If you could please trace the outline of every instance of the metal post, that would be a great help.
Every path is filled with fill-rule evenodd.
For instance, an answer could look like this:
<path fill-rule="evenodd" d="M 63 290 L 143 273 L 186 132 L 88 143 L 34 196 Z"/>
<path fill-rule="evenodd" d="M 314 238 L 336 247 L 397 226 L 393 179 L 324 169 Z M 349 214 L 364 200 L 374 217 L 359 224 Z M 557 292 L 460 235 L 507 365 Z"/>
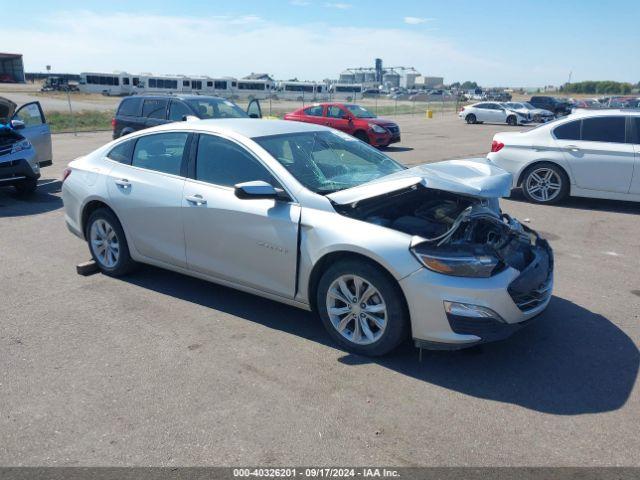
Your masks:
<path fill-rule="evenodd" d="M 67 97 L 69 109 L 71 117 L 72 125 L 75 137 L 76 135 L 77 137 L 77 131 L 75 119 L 72 107 L 69 89 L 67 89 L 66 94 L 67 92 Z"/>
<path fill-rule="evenodd" d="M 271 118 L 272 114 L 272 98 L 273 97 L 269 96 L 269 115 Z"/>

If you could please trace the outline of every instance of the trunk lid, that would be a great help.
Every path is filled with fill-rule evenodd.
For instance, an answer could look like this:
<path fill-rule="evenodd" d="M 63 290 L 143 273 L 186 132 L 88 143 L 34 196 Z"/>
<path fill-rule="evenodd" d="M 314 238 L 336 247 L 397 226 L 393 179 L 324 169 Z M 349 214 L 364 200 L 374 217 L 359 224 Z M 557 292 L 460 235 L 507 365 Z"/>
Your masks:
<path fill-rule="evenodd" d="M 375 197 L 382 196 L 397 191 L 420 185 L 430 189 L 440 190 L 480 198 L 496 198 L 509 195 L 512 184 L 512 178 L 511 174 L 489 163 L 483 158 L 461 160 L 453 160 L 421 165 L 389 175 L 377 180 L 344 190 L 332 193 L 326 196 L 334 203 L 344 205 Z"/>

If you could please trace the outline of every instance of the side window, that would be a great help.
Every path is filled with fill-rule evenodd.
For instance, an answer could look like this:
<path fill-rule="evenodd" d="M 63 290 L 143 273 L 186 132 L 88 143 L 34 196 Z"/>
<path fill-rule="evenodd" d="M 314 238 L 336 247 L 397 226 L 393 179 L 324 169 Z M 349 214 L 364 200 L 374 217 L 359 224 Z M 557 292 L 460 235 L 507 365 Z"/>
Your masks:
<path fill-rule="evenodd" d="M 635 116 L 631 118 L 632 122 L 632 135 L 631 142 L 635 144 L 640 145 L 640 116 Z"/>
<path fill-rule="evenodd" d="M 135 143 L 135 139 L 122 142 L 117 145 L 107 154 L 107 158 L 122 163 L 127 164 L 131 164 L 131 157 L 133 149 Z"/>
<path fill-rule="evenodd" d="M 137 116 L 139 115 L 141 100 L 140 98 L 127 98 L 122 101 L 118 109 L 117 115 L 126 116 Z"/>
<path fill-rule="evenodd" d="M 183 121 L 183 116 L 190 115 L 194 115 L 194 113 L 181 101 L 174 100 L 171 102 L 169 114 L 169 119 L 173 121 Z"/>
<path fill-rule="evenodd" d="M 334 118 L 339 118 L 341 119 L 345 114 L 341 108 L 337 106 L 329 106 L 327 109 L 327 117 Z"/>
<path fill-rule="evenodd" d="M 155 134 L 139 137 L 136 143 L 133 155 L 132 165 L 138 167 L 165 173 L 176 175 L 180 175 L 183 154 L 188 136 L 187 133 L 172 132 L 168 133 Z"/>
<path fill-rule="evenodd" d="M 586 118 L 582 120 L 582 140 L 587 141 L 621 143 L 625 143 L 625 116 L 616 116 L 614 117 L 600 117 Z"/>
<path fill-rule="evenodd" d="M 23 122 L 26 127 L 35 126 L 41 125 L 45 123 L 42 113 L 39 107 L 36 103 L 31 103 L 25 105 L 18 110 L 14 116 L 14 118 Z"/>
<path fill-rule="evenodd" d="M 315 106 L 309 107 L 304 110 L 305 115 L 321 117 L 323 112 L 323 108 L 320 104 Z"/>
<path fill-rule="evenodd" d="M 474 108 L 483 109 L 489 109 L 488 104 L 484 103 L 482 103 L 474 106 Z"/>
<path fill-rule="evenodd" d="M 168 100 L 166 99 L 145 99 L 143 106 L 143 117 L 165 119 L 166 117 L 166 111 Z"/>
<path fill-rule="evenodd" d="M 223 186 L 232 187 L 237 184 L 250 181 L 263 180 L 274 186 L 278 186 L 277 182 L 264 166 L 247 151 L 240 146 L 228 140 L 215 136 L 202 134 L 199 139 L 196 162 L 196 179 L 202 181 Z"/>
<path fill-rule="evenodd" d="M 556 138 L 562 140 L 580 140 L 580 126 L 581 120 L 576 120 L 578 121 L 569 122 L 559 126 L 554 129 L 553 133 Z"/>

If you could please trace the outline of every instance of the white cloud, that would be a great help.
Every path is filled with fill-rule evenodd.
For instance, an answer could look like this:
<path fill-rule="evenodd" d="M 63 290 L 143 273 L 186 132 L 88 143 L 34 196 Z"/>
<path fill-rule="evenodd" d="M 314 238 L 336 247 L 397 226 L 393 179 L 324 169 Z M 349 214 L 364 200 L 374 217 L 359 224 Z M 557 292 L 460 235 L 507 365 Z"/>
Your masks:
<path fill-rule="evenodd" d="M 408 17 L 404 17 L 404 23 L 412 25 L 416 25 L 425 23 L 431 19 L 419 17 L 407 16 Z"/>
<path fill-rule="evenodd" d="M 85 11 L 73 11 L 35 18 L 28 24 L 3 26 L 4 49 L 23 53 L 26 69 L 30 71 L 42 71 L 49 63 L 55 71 L 79 72 L 84 71 L 112 72 L 119 69 L 133 73 L 145 72 L 219 76 L 243 76 L 253 71 L 269 72 L 277 78 L 323 79 L 334 78 L 345 68 L 373 64 L 374 55 L 371 51 L 371 38 L 384 38 L 376 44 L 375 54 L 390 64 L 413 66 L 426 75 L 444 75 L 446 80 L 471 78 L 481 80 L 476 73 L 496 70 L 497 63 L 460 51 L 448 41 L 422 31 L 410 31 L 398 28 L 333 27 L 324 23 L 286 24 L 273 22 L 251 15 L 235 17 L 226 16 L 202 17 L 115 13 L 101 14 Z"/>
<path fill-rule="evenodd" d="M 353 6 L 352 5 L 347 3 L 340 3 L 329 2 L 325 3 L 325 6 L 329 8 L 334 8 L 344 10 L 349 9 Z"/>
<path fill-rule="evenodd" d="M 311 4 L 311 2 L 306 0 L 290 0 L 289 4 L 296 6 L 307 6 Z"/>

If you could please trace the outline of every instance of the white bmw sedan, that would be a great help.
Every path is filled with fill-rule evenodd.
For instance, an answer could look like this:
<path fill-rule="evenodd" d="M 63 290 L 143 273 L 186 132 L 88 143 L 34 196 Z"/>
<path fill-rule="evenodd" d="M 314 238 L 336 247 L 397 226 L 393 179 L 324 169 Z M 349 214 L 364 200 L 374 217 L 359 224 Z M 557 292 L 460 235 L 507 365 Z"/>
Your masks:
<path fill-rule="evenodd" d="M 87 243 L 92 256 L 103 273 L 114 276 L 128 274 L 138 262 L 155 265 L 317 312 L 332 337 L 347 350 L 375 356 L 391 351 L 410 335 L 419 347 L 456 349 L 506 337 L 544 310 L 550 300 L 553 278 L 553 253 L 544 239 L 499 210 L 498 197 L 509 192 L 512 175 L 485 163 L 457 160 L 407 169 L 379 151 L 342 132 L 307 123 L 242 119 L 191 121 L 169 124 L 128 135 L 70 163 L 62 187 L 68 229 Z"/>
<path fill-rule="evenodd" d="M 574 196 L 633 201 L 640 201 L 640 111 L 626 110 L 583 110 L 526 132 L 503 132 L 495 135 L 488 158 L 489 162 L 511 172 L 513 176 L 513 188 L 522 187 L 523 194 L 531 202 L 546 204 L 558 203 L 570 195 Z"/>

